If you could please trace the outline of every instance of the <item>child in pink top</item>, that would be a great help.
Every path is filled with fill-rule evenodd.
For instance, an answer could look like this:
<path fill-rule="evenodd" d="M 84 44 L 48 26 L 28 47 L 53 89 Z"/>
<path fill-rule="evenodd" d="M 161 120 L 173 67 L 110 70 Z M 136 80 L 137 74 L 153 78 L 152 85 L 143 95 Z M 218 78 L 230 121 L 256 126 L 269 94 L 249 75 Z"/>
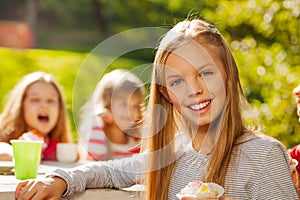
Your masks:
<path fill-rule="evenodd" d="M 44 160 L 56 160 L 56 144 L 59 142 L 72 142 L 72 137 L 68 115 L 65 102 L 60 87 L 51 75 L 43 72 L 33 72 L 23 77 L 11 92 L 7 103 L 0 117 L 0 160 L 12 160 L 12 148 L 10 144 L 10 140 L 15 139 L 22 139 L 22 135 L 33 131 L 35 134 L 40 136 L 44 142 L 44 146 L 42 158 Z"/>
<path fill-rule="evenodd" d="M 290 149 L 288 149 L 289 154 L 291 157 L 292 158 L 297 160 L 299 164 L 298 165 L 296 168 L 298 173 L 300 174 L 300 145 L 296 145 L 296 146 Z M 299 123 L 300 121 L 300 85 L 299 85 L 293 90 L 293 94 L 296 96 L 297 112 L 297 113 L 299 117 Z"/>
<path fill-rule="evenodd" d="M 292 148 L 288 149 L 288 153 L 290 157 L 290 165 L 293 164 L 292 159 L 297 160 L 296 172 L 295 170 L 291 171 L 291 172 L 293 179 L 294 184 L 298 194 L 298 198 L 300 199 L 300 162 L 300 143 Z M 297 113 L 299 117 L 299 123 L 300 121 L 300 85 L 299 85 L 293 90 L 293 94 L 296 96 L 297 112 Z"/>

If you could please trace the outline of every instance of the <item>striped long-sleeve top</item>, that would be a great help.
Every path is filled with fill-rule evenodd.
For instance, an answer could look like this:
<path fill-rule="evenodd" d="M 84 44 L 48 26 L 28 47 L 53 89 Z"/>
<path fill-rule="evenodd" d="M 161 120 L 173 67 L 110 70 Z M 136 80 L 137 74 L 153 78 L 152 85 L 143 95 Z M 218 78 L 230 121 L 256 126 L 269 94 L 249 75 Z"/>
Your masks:
<path fill-rule="evenodd" d="M 290 174 L 288 157 L 285 148 L 279 141 L 266 137 L 248 136 L 240 140 L 238 145 L 234 148 L 230 163 L 228 167 L 224 186 L 225 194 L 236 200 L 262 200 L 287 199 L 294 200 L 298 198 Z M 69 170 L 58 170 L 48 175 L 53 176 L 58 176 L 62 178 L 66 181 L 68 186 L 64 196 L 71 196 L 88 188 L 119 188 L 131 186 L 139 181 L 143 175 L 143 168 L 147 155 L 144 153 L 135 155 L 133 157 L 110 161 L 93 163 L 94 164 L 85 165 Z M 176 194 L 192 180 L 196 180 L 203 181 L 210 160 L 210 156 L 198 153 L 193 148 L 191 143 L 189 143 L 175 162 L 175 166 L 169 183 L 168 194 L 168 199 L 173 200 L 177 200 Z"/>
<path fill-rule="evenodd" d="M 87 151 L 87 158 L 91 160 L 104 160 L 117 159 L 125 157 L 129 157 L 134 154 L 140 152 L 140 141 L 138 138 L 128 137 L 128 142 L 125 144 L 114 144 L 107 138 L 103 129 L 103 123 L 100 117 L 97 121 L 95 117 L 90 121 L 89 127 L 85 127 L 88 131 L 83 133 L 86 134 L 82 136 L 83 141 L 83 145 L 86 149 L 84 150 Z"/>

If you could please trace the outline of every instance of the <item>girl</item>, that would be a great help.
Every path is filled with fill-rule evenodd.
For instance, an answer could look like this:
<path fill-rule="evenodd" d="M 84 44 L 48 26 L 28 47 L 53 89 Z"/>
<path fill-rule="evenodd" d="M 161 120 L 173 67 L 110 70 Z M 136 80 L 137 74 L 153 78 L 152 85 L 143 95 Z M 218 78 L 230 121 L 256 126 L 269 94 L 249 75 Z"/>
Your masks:
<path fill-rule="evenodd" d="M 43 138 L 45 144 L 42 156 L 43 160 L 56 160 L 56 144 L 59 142 L 72 142 L 72 135 L 70 131 L 68 115 L 66 109 L 66 105 L 60 88 L 51 75 L 43 72 L 33 72 L 23 77 L 11 92 L 8 101 L 0 118 L 0 159 L 5 160 L 12 160 L 12 149 L 10 145 L 10 139 L 17 139 L 25 136 L 24 133 L 32 132 Z"/>
<path fill-rule="evenodd" d="M 300 173 L 300 145 L 295 145 L 297 146 L 292 147 L 294 148 L 288 149 L 288 152 L 291 158 L 295 159 L 298 161 L 297 170 L 299 175 Z M 294 87 L 293 94 L 294 94 L 296 98 L 295 99 L 297 106 L 297 114 L 299 118 L 299 123 L 300 121 L 300 85 L 298 85 L 295 89 Z"/>
<path fill-rule="evenodd" d="M 296 171 L 294 171 L 293 170 L 292 175 L 294 182 L 295 186 L 297 190 L 299 199 L 300 199 L 300 144 L 297 145 L 289 149 L 288 150 L 288 155 L 289 153 L 291 164 L 293 160 L 291 159 L 293 159 L 297 160 Z M 297 114 L 299 118 L 299 123 L 300 121 L 300 85 L 298 85 L 295 89 L 294 87 L 293 93 L 296 98 L 295 99 L 297 106 Z"/>
<path fill-rule="evenodd" d="M 79 152 L 85 152 L 82 156 L 83 159 L 96 160 L 105 160 L 126 157 L 139 152 L 140 134 L 140 130 L 137 126 L 141 123 L 142 113 L 141 107 L 144 99 L 144 89 L 142 86 L 142 82 L 133 74 L 125 70 L 118 69 L 104 75 L 94 92 L 94 97 L 89 100 L 82 108 L 82 117 L 79 129 L 81 135 L 80 139 L 82 140 L 82 150 Z"/>
<path fill-rule="evenodd" d="M 155 57 L 150 94 L 149 109 L 151 126 L 147 125 L 149 130 L 148 136 L 150 141 L 146 151 L 129 159 L 124 159 L 107 162 L 101 162 L 68 171 L 57 170 L 41 181 L 26 181 L 19 184 L 16 189 L 16 196 L 18 200 L 24 197 L 37 199 L 48 198 L 58 199 L 61 195 L 70 196 L 77 192 L 82 192 L 85 188 L 102 187 L 113 187 L 117 188 L 129 186 L 139 181 L 144 171 L 146 175 L 145 183 L 148 187 L 145 193 L 148 200 L 157 199 L 177 199 L 176 194 L 192 180 L 214 182 L 224 187 L 225 193 L 223 198 L 244 199 L 298 199 L 290 174 L 288 157 L 284 147 L 279 141 L 247 129 L 243 122 L 241 110 L 241 101 L 245 101 L 239 79 L 237 67 L 233 57 L 225 41 L 215 27 L 202 20 L 195 19 L 181 22 L 168 32 L 161 41 Z M 191 141 L 182 148 L 178 148 L 179 139 L 182 134 L 188 135 Z M 145 164 L 148 166 L 146 173 L 143 168 Z M 47 194 L 39 191 L 44 191 L 46 186 Z"/>

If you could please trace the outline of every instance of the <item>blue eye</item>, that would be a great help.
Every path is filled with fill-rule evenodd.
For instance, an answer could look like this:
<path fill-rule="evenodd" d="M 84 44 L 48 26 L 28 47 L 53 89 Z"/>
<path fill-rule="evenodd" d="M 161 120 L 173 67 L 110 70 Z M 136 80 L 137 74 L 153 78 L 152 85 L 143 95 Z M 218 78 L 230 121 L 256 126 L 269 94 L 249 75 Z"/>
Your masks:
<path fill-rule="evenodd" d="M 209 76 L 213 74 L 213 72 L 209 71 L 204 71 L 200 73 L 202 77 L 203 76 Z"/>
<path fill-rule="evenodd" d="M 172 81 L 170 85 L 171 86 L 176 86 L 180 84 L 185 80 L 182 79 L 177 79 L 173 81 Z"/>

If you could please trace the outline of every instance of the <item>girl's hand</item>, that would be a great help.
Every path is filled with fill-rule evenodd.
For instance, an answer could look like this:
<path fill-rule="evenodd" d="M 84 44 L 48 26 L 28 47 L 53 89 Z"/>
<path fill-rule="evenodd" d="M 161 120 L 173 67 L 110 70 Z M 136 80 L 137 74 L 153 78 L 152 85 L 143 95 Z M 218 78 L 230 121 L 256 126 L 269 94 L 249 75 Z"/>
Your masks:
<path fill-rule="evenodd" d="M 221 200 L 232 200 L 234 199 L 226 195 L 224 195 L 220 198 L 218 199 Z M 199 198 L 188 197 L 184 197 L 180 200 L 199 200 Z M 203 200 L 218 200 L 215 198 L 207 198 L 205 199 L 200 199 Z"/>
<path fill-rule="evenodd" d="M 29 180 L 23 181 L 18 184 L 16 188 L 15 195 L 15 199 L 20 200 L 18 199 L 27 200 L 31 199 L 38 200 L 46 199 L 55 200 L 59 200 L 62 195 L 67 188 L 67 183 L 62 179 L 58 177 L 55 177 L 51 178 L 46 178 L 33 180 Z"/>
<path fill-rule="evenodd" d="M 226 195 L 224 195 L 219 199 L 222 200 L 234 200 L 234 199 Z"/>

